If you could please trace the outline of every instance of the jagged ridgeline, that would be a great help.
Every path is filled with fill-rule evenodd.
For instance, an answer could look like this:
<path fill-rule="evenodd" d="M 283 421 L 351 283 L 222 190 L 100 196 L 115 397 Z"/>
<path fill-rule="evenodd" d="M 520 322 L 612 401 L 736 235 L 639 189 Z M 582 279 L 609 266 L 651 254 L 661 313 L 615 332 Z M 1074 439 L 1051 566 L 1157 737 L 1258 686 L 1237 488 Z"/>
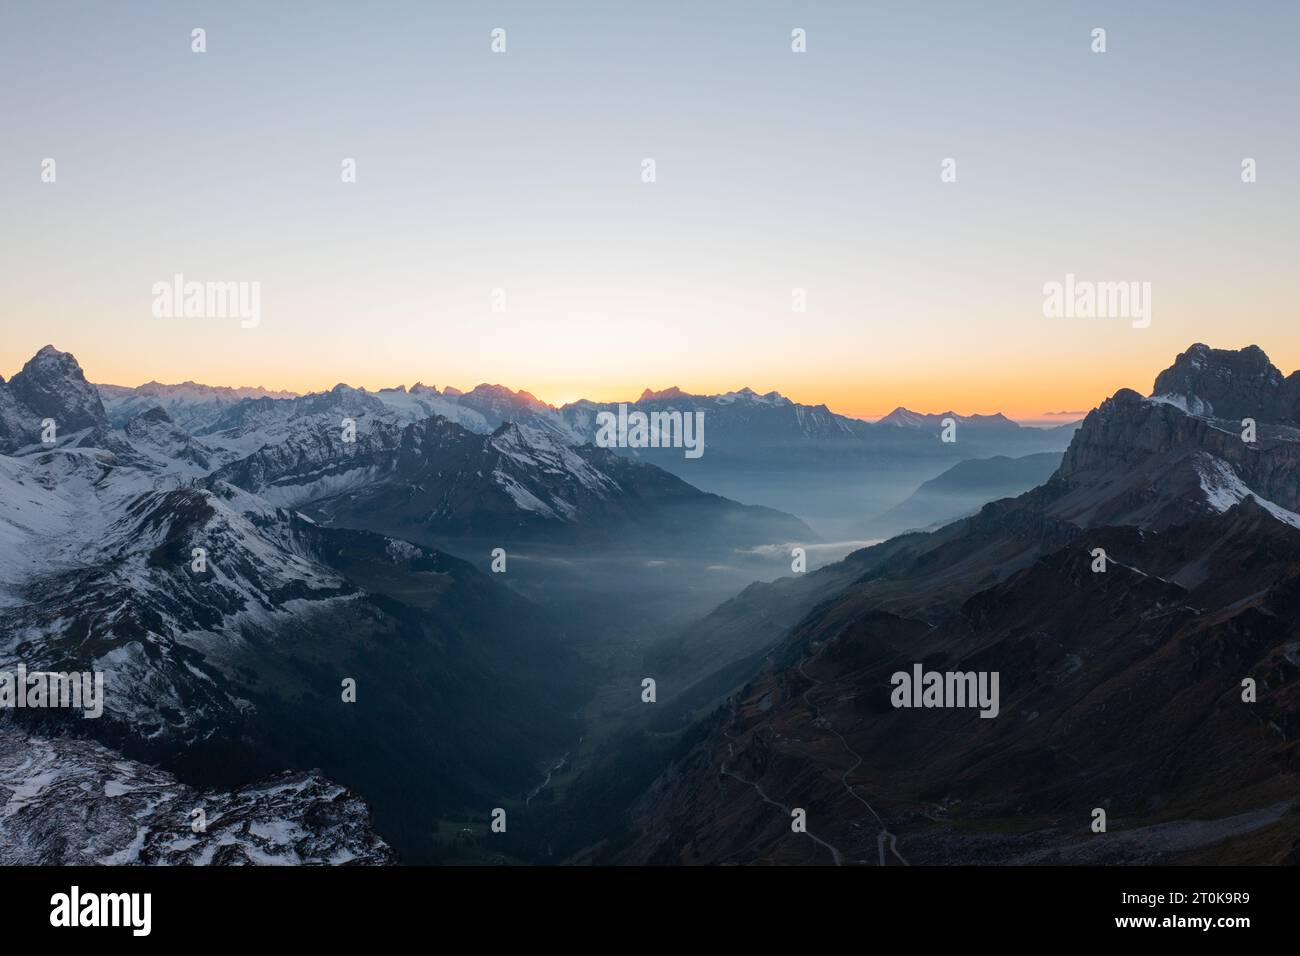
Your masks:
<path fill-rule="evenodd" d="M 630 805 L 608 858 L 622 862 L 1145 863 L 1300 863 L 1297 752 L 1300 715 L 1300 375 L 1283 376 L 1257 347 L 1228 352 L 1197 344 L 1159 376 L 1150 397 L 1122 389 L 1087 416 L 1055 473 L 1040 487 L 933 532 L 901 536 L 798 579 L 753 587 L 692 629 L 672 647 L 675 672 L 750 658 L 749 675 L 731 675 L 735 689 L 685 737 L 681 750 Z M 994 720 L 962 707 L 901 708 L 891 701 L 892 678 L 919 665 L 931 672 L 1000 675 L 1000 711 Z M 772 803 L 805 810 L 808 833 L 792 832 L 790 817 Z M 784 608 L 790 622 L 755 628 L 745 622 L 771 621 Z"/>

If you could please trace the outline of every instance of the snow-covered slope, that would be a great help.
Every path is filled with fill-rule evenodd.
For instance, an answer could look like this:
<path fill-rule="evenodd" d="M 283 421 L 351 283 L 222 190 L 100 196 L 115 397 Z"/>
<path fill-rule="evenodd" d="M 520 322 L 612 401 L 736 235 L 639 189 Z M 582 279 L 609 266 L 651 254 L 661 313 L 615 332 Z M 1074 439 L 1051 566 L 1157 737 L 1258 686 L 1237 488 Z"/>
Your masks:
<path fill-rule="evenodd" d="M 1115 524 L 1162 527 L 1210 513 L 1221 513 L 1249 496 L 1286 524 L 1300 511 L 1300 431 L 1293 417 L 1288 380 L 1250 348 L 1239 353 L 1195 346 L 1157 379 L 1154 396 L 1148 398 L 1123 388 L 1086 417 L 1059 470 L 1043 491 L 1054 498 L 1051 509 L 1056 516 L 1080 525 Z M 1253 442 L 1240 418 L 1222 418 L 1210 413 L 1214 409 L 1229 409 L 1255 420 Z M 1197 391 L 1196 382 L 1209 383 L 1211 398 Z"/>
<path fill-rule="evenodd" d="M 434 416 L 442 416 L 472 431 L 482 433 L 492 431 L 491 427 L 483 414 L 459 402 L 455 396 L 441 394 L 436 388 L 417 383 L 409 391 L 402 386 L 382 389 L 374 394 L 393 414 L 395 420 L 401 422 L 411 422 Z"/>
<path fill-rule="evenodd" d="M 137 469 L 122 467 L 115 456 L 103 450 L 67 448 L 19 458 L 0 455 L 0 605 L 13 602 L 17 586 L 38 574 L 54 574 L 89 564 L 110 527 L 135 499 L 148 492 L 180 485 L 179 479 L 163 479 Z"/>
<path fill-rule="evenodd" d="M 1284 523 L 1300 529 L 1300 515 L 1256 494 L 1251 490 L 1228 462 L 1208 454 L 1198 453 L 1194 458 L 1194 465 L 1200 478 L 1200 484 L 1209 508 L 1222 514 L 1248 498 L 1252 498 L 1271 515 Z"/>
<path fill-rule="evenodd" d="M 301 509 L 337 525 L 366 528 L 424 541 L 495 539 L 499 544 L 524 538 L 584 538 L 635 547 L 648 535 L 677 535 L 679 547 L 708 537 L 712 547 L 722 548 L 790 540 L 810 540 L 815 536 L 794 517 L 762 508 L 749 508 L 701 491 L 658 468 L 630 461 L 602 448 L 568 445 L 552 430 L 510 423 L 487 435 L 477 435 L 443 418 L 431 418 L 401 427 L 382 421 L 358 422 L 355 442 L 345 442 L 336 425 L 320 424 L 214 472 L 212 479 L 239 486 L 284 507 Z"/>
<path fill-rule="evenodd" d="M 183 431 L 163 409 L 152 406 L 117 430 L 99 422 L 62 437 L 55 446 L 25 444 L 18 455 L 0 454 L 0 669 L 102 672 L 105 695 L 98 720 L 61 708 L 26 709 L 2 716 L 36 737 L 90 736 L 130 759 L 157 763 L 181 776 L 196 769 L 231 790 L 224 799 L 242 800 L 247 781 L 289 766 L 314 766 L 371 798 L 390 821 L 481 803 L 530 784 L 539 759 L 570 739 L 574 666 L 547 615 L 477 568 L 441 552 L 369 532 L 331 529 L 205 472 L 230 452 Z M 238 861 L 245 856 L 292 859 L 301 841 L 276 823 L 267 840 L 241 841 L 238 853 L 212 842 L 188 855 L 171 844 L 150 849 L 152 861 Z M 47 394 L 67 397 L 67 419 L 74 420 L 84 378 L 69 355 L 64 386 L 46 377 Z M 25 792 L 45 792 L 47 770 L 31 762 L 8 770 L 8 787 Z M 384 411 L 377 399 L 340 392 L 324 403 Z M 353 708 L 339 697 L 342 678 L 355 679 L 368 706 Z M 424 830 L 400 844 L 417 861 L 430 852 Z M 294 421 L 269 413 L 268 420 L 296 437 L 310 414 Z M 385 414 L 365 422 L 380 431 L 401 432 Z M 259 806 L 282 790 L 246 791 Z M 301 784 L 320 793 L 337 789 L 318 780 Z M 395 794 L 387 783 L 399 775 L 410 785 Z M 258 408 L 285 400 L 251 399 Z M 147 805 L 129 809 L 144 822 Z M 336 406 L 315 412 L 328 422 Z M 57 845 L 32 850 L 57 855 Z"/>
<path fill-rule="evenodd" d="M 288 399 L 296 397 L 293 392 L 268 390 L 260 387 L 238 387 L 210 386 L 189 381 L 170 385 L 152 381 L 134 388 L 107 384 L 96 385 L 110 422 L 116 427 L 123 427 L 131 420 L 155 408 L 161 408 L 181 427 L 192 434 L 211 424 L 230 407 L 244 400 L 261 398 Z"/>
<path fill-rule="evenodd" d="M 513 392 L 501 386 L 481 385 L 467 393 L 440 392 L 435 388 L 418 383 L 409 390 L 401 386 L 373 392 L 340 384 L 327 392 L 314 393 L 290 399 L 261 398 L 244 401 L 226 408 L 220 416 L 193 432 L 209 444 L 245 456 L 269 444 L 276 444 L 313 427 L 342 428 L 344 419 L 350 419 L 359 426 L 375 422 L 404 425 L 439 416 L 475 433 L 487 434 L 506 423 L 518 423 L 546 432 L 567 443 L 582 440 L 562 419 L 559 412 L 525 392 Z"/>
<path fill-rule="evenodd" d="M 156 469 L 192 477 L 198 477 L 206 474 L 219 464 L 223 456 L 219 450 L 211 448 L 193 437 L 175 422 L 164 409 L 156 406 L 148 409 L 129 421 L 124 428 L 126 439 L 136 451 L 148 459 Z"/>
<path fill-rule="evenodd" d="M 29 459 L 0 459 L 0 480 L 10 494 L 0 505 L 0 528 L 7 539 L 0 564 L 0 661 L 22 660 L 30 667 L 104 671 L 108 689 L 104 718 L 146 738 L 162 735 L 186 742 L 204 737 L 217 725 L 237 723 L 247 703 L 221 679 L 221 664 L 239 648 L 242 631 L 304 624 L 313 602 L 346 600 L 355 590 L 310 556 L 311 525 L 231 486 L 197 488 L 110 463 L 85 452 L 56 451 Z"/>
<path fill-rule="evenodd" d="M 369 865 L 394 863 L 394 853 L 372 829 L 366 804 L 354 794 L 314 772 L 287 772 L 228 791 L 201 791 L 182 784 L 171 774 L 127 759 L 100 744 L 82 740 L 34 736 L 12 726 L 0 726 L 0 865 Z"/>

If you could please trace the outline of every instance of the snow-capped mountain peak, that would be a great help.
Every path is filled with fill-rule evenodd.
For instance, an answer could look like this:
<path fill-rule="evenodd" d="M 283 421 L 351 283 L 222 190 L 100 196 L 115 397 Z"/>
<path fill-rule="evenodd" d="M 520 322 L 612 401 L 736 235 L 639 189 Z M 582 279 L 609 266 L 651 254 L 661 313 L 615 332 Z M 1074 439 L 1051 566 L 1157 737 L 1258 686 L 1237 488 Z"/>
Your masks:
<path fill-rule="evenodd" d="M 41 440 L 45 420 L 53 420 L 58 433 L 67 434 L 88 429 L 106 429 L 109 422 L 98 393 L 86 379 L 74 356 L 48 345 L 41 349 L 7 382 L 0 381 L 0 453 L 8 453 Z"/>

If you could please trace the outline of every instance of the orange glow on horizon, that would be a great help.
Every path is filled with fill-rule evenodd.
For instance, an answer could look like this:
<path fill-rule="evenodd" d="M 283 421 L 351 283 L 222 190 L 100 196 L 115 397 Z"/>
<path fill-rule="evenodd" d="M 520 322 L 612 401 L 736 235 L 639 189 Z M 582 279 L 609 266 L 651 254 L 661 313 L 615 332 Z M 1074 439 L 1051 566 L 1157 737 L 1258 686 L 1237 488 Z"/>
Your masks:
<path fill-rule="evenodd" d="M 87 361 L 78 355 L 89 381 L 131 387 L 154 381 L 172 385 L 191 380 L 203 385 L 254 388 L 303 394 L 329 390 L 340 382 L 372 392 L 401 385 L 408 388 L 419 381 L 442 390 L 452 386 L 464 392 L 480 384 L 497 384 L 530 394 L 556 408 L 583 399 L 604 403 L 637 400 L 646 388 L 657 391 L 676 386 L 691 394 L 711 395 L 737 391 L 747 386 L 760 395 L 775 391 L 794 402 L 806 405 L 825 405 L 834 413 L 874 422 L 900 406 L 925 415 L 952 411 L 964 415 L 1001 413 L 1014 420 L 1067 422 L 1083 415 L 1123 386 L 1149 392 L 1153 372 L 1123 381 L 1095 374 L 1069 379 L 1064 375 L 1052 383 L 991 381 L 975 378 L 961 382 L 924 382 L 914 377 L 879 379 L 868 384 L 830 381 L 783 383 L 741 379 L 737 381 L 675 379 L 661 382 L 601 383 L 578 389 L 570 382 L 542 382 L 512 381 L 496 375 L 480 380 L 451 381 L 431 375 L 411 377 L 407 379 L 339 376 L 288 376 L 281 378 L 255 373 L 235 373 L 227 375 L 126 371 L 131 366 Z M 7 378 L 23 364 L 10 360 L 4 372 Z M 1062 411 L 1079 415 L 1052 417 Z"/>
<path fill-rule="evenodd" d="M 722 367 L 706 375 L 651 375 L 641 379 L 635 372 L 603 375 L 598 371 L 568 379 L 555 370 L 533 379 L 529 374 L 535 363 L 516 359 L 511 368 L 483 375 L 465 369 L 452 373 L 439 361 L 389 354 L 323 359 L 304 357 L 301 365 L 287 365 L 271 350 L 247 350 L 237 360 L 204 352 L 139 353 L 110 340 L 79 344 L 54 339 L 53 346 L 73 353 L 91 382 L 129 386 L 155 381 L 171 384 L 187 381 L 216 386 L 255 387 L 301 394 L 326 390 L 341 382 L 371 391 L 419 382 L 444 390 L 451 385 L 465 392 L 484 382 L 528 392 L 554 407 L 582 398 L 598 402 L 635 401 L 647 387 L 656 391 L 676 386 L 689 393 L 711 395 L 749 388 L 761 395 L 773 390 L 802 405 L 824 405 L 839 414 L 874 422 L 900 405 L 918 413 L 1003 414 L 1015 420 L 1038 423 L 1066 422 L 1082 416 L 1123 387 L 1148 395 L 1158 372 L 1169 365 L 1178 351 L 1159 350 L 1159 358 L 1136 352 L 1100 356 L 1085 364 L 1076 357 L 1031 362 L 1012 355 L 990 360 L 963 362 L 910 361 L 900 355 L 888 368 L 864 369 L 859 378 L 846 378 L 843 366 L 823 370 L 794 365 L 787 370 L 767 368 L 753 376 Z M 0 345 L 0 374 L 10 378 L 46 341 L 31 340 Z M 1270 351 L 1273 361 L 1287 375 L 1292 367 Z M 484 357 L 477 364 L 486 369 L 493 359 Z M 1240 347 L 1241 343 L 1219 343 L 1219 347 Z"/>

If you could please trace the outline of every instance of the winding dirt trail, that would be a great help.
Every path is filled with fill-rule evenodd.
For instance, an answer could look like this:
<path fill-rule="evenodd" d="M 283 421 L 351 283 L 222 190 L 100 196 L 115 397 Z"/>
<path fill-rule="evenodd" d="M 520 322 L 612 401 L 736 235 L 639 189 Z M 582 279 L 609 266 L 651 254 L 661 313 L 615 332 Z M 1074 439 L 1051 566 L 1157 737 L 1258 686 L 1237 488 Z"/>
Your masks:
<path fill-rule="evenodd" d="M 841 775 L 841 782 L 847 792 L 866 807 L 880 828 L 878 838 L 879 865 L 886 866 L 886 842 L 891 853 L 904 865 L 909 865 L 897 848 L 897 836 L 888 830 L 880 816 L 866 799 L 856 792 L 855 785 L 849 785 L 848 777 L 863 763 L 863 758 L 850 746 L 845 738 L 834 728 L 829 719 L 824 717 L 820 707 L 813 702 L 810 696 L 812 691 L 822 686 L 823 682 L 811 676 L 804 668 L 806 660 L 797 665 L 798 672 L 814 686 L 801 694 L 803 701 L 815 712 L 814 725 L 831 733 L 838 739 L 846 752 L 854 758 L 854 763 Z"/>
<path fill-rule="evenodd" d="M 791 815 L 792 809 L 777 801 L 770 798 L 758 783 L 751 781 L 728 769 L 724 762 L 720 769 L 721 774 L 730 777 L 748 785 L 753 788 L 763 801 L 782 810 L 784 816 L 788 819 Z M 818 837 L 810 831 L 804 829 L 803 834 L 819 845 L 825 848 L 829 851 L 836 866 L 842 866 L 842 852 L 833 845 Z M 724 729 L 723 733 L 728 739 L 728 755 L 734 757 L 734 748 L 731 742 L 734 739 L 728 730 Z"/>
<path fill-rule="evenodd" d="M 847 753 L 853 758 L 853 763 L 841 776 L 840 780 L 847 793 L 862 804 L 875 820 L 879 828 L 877 842 L 879 866 L 887 866 L 887 855 L 891 854 L 904 866 L 910 865 L 898 849 L 898 836 L 889 830 L 881 817 L 867 799 L 856 791 L 857 784 L 850 784 L 848 779 L 865 760 L 854 750 L 823 714 L 821 709 L 811 698 L 811 692 L 823 686 L 823 682 L 811 676 L 805 669 L 806 659 L 797 664 L 797 671 L 813 685 L 801 695 L 804 702 L 814 713 L 814 726 L 833 734 Z M 781 810 L 786 817 L 791 816 L 791 808 L 770 797 L 757 782 L 751 781 L 734 772 L 723 762 L 720 767 L 720 773 L 750 786 L 764 802 Z M 843 853 L 836 847 L 809 831 L 804 831 L 805 835 L 830 852 L 836 866 L 843 865 Z M 735 757 L 733 737 L 728 728 L 723 728 L 723 734 L 728 740 L 728 757 Z M 732 719 L 735 715 L 734 700 L 732 706 Z"/>

